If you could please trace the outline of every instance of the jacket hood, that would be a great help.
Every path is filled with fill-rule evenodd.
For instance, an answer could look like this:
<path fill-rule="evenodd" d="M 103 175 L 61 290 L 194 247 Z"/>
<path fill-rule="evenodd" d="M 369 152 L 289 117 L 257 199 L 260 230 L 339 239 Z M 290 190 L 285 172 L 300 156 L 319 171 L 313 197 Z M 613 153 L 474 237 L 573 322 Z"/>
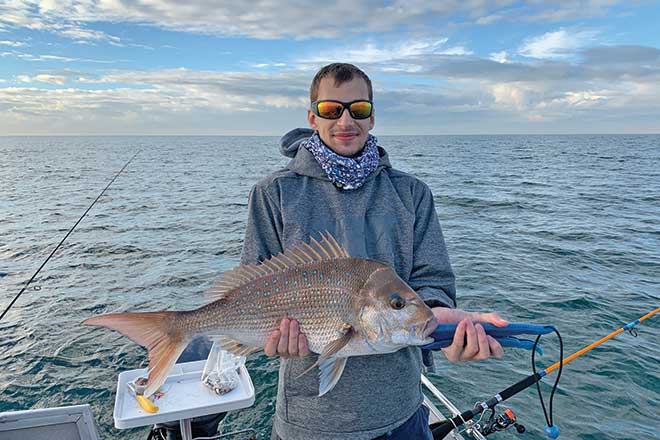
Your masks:
<path fill-rule="evenodd" d="M 325 180 L 329 180 L 328 176 L 318 163 L 312 154 L 305 148 L 300 148 L 303 142 L 313 135 L 314 130 L 306 128 L 297 128 L 290 131 L 283 136 L 280 141 L 280 151 L 284 156 L 292 158 L 286 168 L 298 174 Z M 379 162 L 378 167 L 366 178 L 369 180 L 379 173 L 383 168 L 392 168 L 387 153 L 382 147 L 378 146 L 379 158 Z"/>

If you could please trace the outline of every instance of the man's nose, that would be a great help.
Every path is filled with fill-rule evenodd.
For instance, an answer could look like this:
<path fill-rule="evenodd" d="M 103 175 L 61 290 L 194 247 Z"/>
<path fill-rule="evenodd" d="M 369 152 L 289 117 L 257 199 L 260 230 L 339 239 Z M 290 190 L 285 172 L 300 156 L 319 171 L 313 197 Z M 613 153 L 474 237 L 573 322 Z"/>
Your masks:
<path fill-rule="evenodd" d="M 351 116 L 348 110 L 349 109 L 344 109 L 344 110 L 341 116 L 337 121 L 337 125 L 349 127 L 353 126 L 355 122 L 354 120 Z"/>

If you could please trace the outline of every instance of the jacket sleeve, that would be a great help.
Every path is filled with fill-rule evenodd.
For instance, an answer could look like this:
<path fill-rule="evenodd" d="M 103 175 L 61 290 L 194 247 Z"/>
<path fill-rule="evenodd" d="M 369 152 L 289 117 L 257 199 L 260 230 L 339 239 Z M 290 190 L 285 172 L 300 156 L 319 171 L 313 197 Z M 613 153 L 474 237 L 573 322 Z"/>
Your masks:
<path fill-rule="evenodd" d="M 447 250 L 435 208 L 431 191 L 423 182 L 418 182 L 416 201 L 413 250 L 413 264 L 409 284 L 430 307 L 456 307 L 456 299 L 455 278 L 451 267 Z"/>
<path fill-rule="evenodd" d="M 280 238 L 282 233 L 283 223 L 281 213 L 279 206 L 267 192 L 267 187 L 257 184 L 251 190 L 248 201 L 248 216 L 241 258 L 241 264 L 254 264 L 282 252 L 282 246 Z"/>

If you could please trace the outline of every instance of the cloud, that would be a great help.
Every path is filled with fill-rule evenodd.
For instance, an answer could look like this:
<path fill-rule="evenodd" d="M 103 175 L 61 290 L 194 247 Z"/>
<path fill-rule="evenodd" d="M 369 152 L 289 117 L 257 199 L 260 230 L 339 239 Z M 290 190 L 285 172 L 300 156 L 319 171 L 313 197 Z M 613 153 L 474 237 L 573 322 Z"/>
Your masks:
<path fill-rule="evenodd" d="M 27 75 L 18 75 L 17 80 L 24 83 L 39 82 L 51 84 L 56 85 L 64 85 L 67 80 L 67 76 L 63 75 L 39 74 L 31 77 Z"/>
<path fill-rule="evenodd" d="M 87 41 L 91 40 L 102 41 L 106 41 L 115 45 L 122 46 L 120 37 L 113 36 L 101 31 L 96 30 L 86 29 L 76 26 L 67 25 L 59 29 L 54 29 L 55 32 L 61 36 L 77 40 Z"/>
<path fill-rule="evenodd" d="M 422 2 L 395 2 L 386 6 L 375 0 L 360 2 L 341 0 L 324 5 L 324 13 L 319 15 L 317 5 L 312 2 L 258 0 L 248 3 L 225 1 L 202 0 L 191 3 L 183 3 L 173 0 L 139 0 L 132 2 L 82 0 L 41 1 L 30 0 L 16 0 L 0 7 L 0 24 L 52 32 L 68 38 L 112 41 L 113 37 L 97 30 L 88 30 L 82 27 L 93 22 L 118 22 L 147 24 L 170 30 L 226 35 L 245 36 L 264 39 L 293 37 L 298 38 L 335 38 L 346 34 L 388 30 L 415 22 L 424 22 L 431 16 L 441 16 L 469 10 L 468 6 L 457 3 L 447 7 L 426 5 Z M 332 21 L 326 20 L 329 16 L 334 17 Z M 486 0 L 478 0 L 478 4 Z"/>
<path fill-rule="evenodd" d="M 307 104 L 307 81 L 290 75 L 271 76 L 248 74 L 231 74 L 180 69 L 147 72 L 141 71 L 125 72 L 93 78 L 79 77 L 76 82 L 86 88 L 41 89 L 37 88 L 10 88 L 0 89 L 0 114 L 3 108 L 15 116 L 34 116 L 59 119 L 76 115 L 76 120 L 94 119 L 103 115 L 110 118 L 121 118 L 128 111 L 146 116 L 152 112 L 166 118 L 178 114 L 192 114 L 198 112 L 205 112 L 217 115 L 247 113 L 265 113 L 279 109 L 291 109 L 303 114 Z M 40 74 L 36 76 L 18 75 L 17 80 L 27 83 L 41 82 L 62 85 L 68 81 L 66 75 Z"/>
<path fill-rule="evenodd" d="M 505 18 L 505 16 L 501 14 L 494 14 L 482 17 L 481 17 L 476 20 L 476 23 L 480 25 L 487 25 L 500 21 Z"/>
<path fill-rule="evenodd" d="M 524 2 L 505 1 L 487 5 L 490 7 L 481 10 L 475 23 L 484 26 L 502 21 L 507 22 L 550 23 L 566 20 L 573 21 L 583 19 L 608 16 L 614 8 L 620 9 L 637 6 L 637 2 L 627 2 L 620 0 L 593 0 L 571 1 L 531 1 L 522 1 Z"/>
<path fill-rule="evenodd" d="M 323 51 L 322 55 L 304 56 L 297 60 L 294 66 L 302 70 L 315 70 L 325 64 L 339 60 L 361 66 L 365 66 L 375 70 L 391 73 L 401 72 L 414 74 L 422 71 L 422 66 L 419 61 L 431 56 L 457 58 L 472 55 L 471 51 L 462 46 L 447 46 L 448 38 L 434 39 L 409 39 L 386 44 L 378 44 L 369 42 L 357 47 L 352 46 Z"/>
<path fill-rule="evenodd" d="M 26 44 L 22 42 L 5 40 L 0 40 L 0 46 L 18 47 L 22 47 L 27 45 Z"/>
<path fill-rule="evenodd" d="M 116 37 L 97 30 L 86 29 L 90 24 L 102 22 L 146 24 L 169 30 L 269 39 L 280 38 L 336 38 L 369 32 L 384 32 L 403 29 L 435 29 L 438 20 L 460 22 L 466 20 L 485 25 L 501 20 L 549 21 L 569 18 L 573 20 L 605 14 L 615 6 L 626 5 L 622 0 L 595 0 L 575 2 L 542 2 L 531 0 L 507 9 L 509 5 L 519 3 L 508 0 L 494 2 L 486 0 L 431 2 L 419 0 L 395 0 L 391 2 L 340 0 L 324 4 L 322 14 L 315 2 L 297 0 L 238 2 L 227 0 L 200 0 L 193 2 L 181 2 L 174 0 L 137 0 L 129 2 L 109 0 L 14 0 L 0 6 L 0 26 L 12 26 L 52 32 L 68 38 L 105 41 L 121 44 Z"/>
<path fill-rule="evenodd" d="M 285 63 L 281 63 L 277 62 L 279 63 L 260 63 L 252 64 L 251 66 L 255 68 L 261 69 L 273 67 L 282 68 L 280 67 L 285 67 L 288 65 Z"/>
<path fill-rule="evenodd" d="M 561 29 L 556 31 L 546 33 L 540 36 L 530 38 L 525 41 L 518 51 L 520 55 L 532 58 L 541 59 L 549 59 L 566 58 L 574 55 L 576 51 L 585 47 L 593 44 L 598 33 L 594 31 L 570 31 L 565 29 Z"/>
<path fill-rule="evenodd" d="M 27 61 L 39 62 L 52 61 L 67 63 L 77 62 L 105 64 L 112 64 L 116 62 L 115 60 L 103 60 L 80 58 L 75 58 L 57 55 L 48 54 L 44 55 L 40 54 L 32 54 L 13 50 L 0 53 L 0 57 L 11 57 Z"/>
<path fill-rule="evenodd" d="M 622 45 L 618 46 L 597 46 L 584 49 L 581 53 L 586 64 L 597 64 L 601 65 L 606 64 L 638 64 L 642 63 L 646 65 L 653 64 L 657 67 L 660 62 L 660 49 L 634 45 Z"/>
<path fill-rule="evenodd" d="M 505 63 L 509 62 L 508 58 L 508 54 L 507 51 L 502 51 L 498 52 L 494 52 L 489 55 L 489 59 L 493 61 L 495 61 L 499 63 Z"/>
<path fill-rule="evenodd" d="M 615 0 L 585 0 L 577 2 L 573 1 L 550 2 L 535 10 L 529 8 L 529 13 L 525 14 L 526 21 L 542 22 L 568 20 L 575 20 L 581 18 L 590 18 L 606 16 L 615 6 L 624 6 L 628 3 L 636 3 L 634 2 L 627 2 Z M 536 2 L 529 2 L 531 5 L 540 4 Z"/>
<path fill-rule="evenodd" d="M 460 56 L 417 54 L 393 60 L 403 66 L 416 66 L 420 69 L 403 83 L 393 79 L 374 81 L 378 126 L 400 133 L 412 132 L 411 127 L 423 130 L 474 131 L 474 127 L 493 132 L 555 131 L 580 120 L 592 130 L 630 130 L 632 114 L 640 121 L 658 120 L 657 103 L 660 98 L 660 51 L 638 46 L 591 47 L 580 52 L 578 60 L 511 61 L 503 63 L 470 55 Z M 119 71 L 96 75 L 78 72 L 46 72 L 20 78 L 30 85 L 45 83 L 62 88 L 14 87 L 0 88 L 0 132 L 19 133 L 22 127 L 47 127 L 51 133 L 75 134 L 87 129 L 92 133 L 190 133 L 279 134 L 294 125 L 304 125 L 311 72 L 305 69 L 268 73 L 200 71 L 180 68 L 149 71 Z M 381 57 L 376 57 L 367 70 L 374 78 L 393 62 L 380 63 Z M 608 62 L 608 54 L 621 54 L 622 63 Z M 416 85 L 416 78 L 425 81 Z"/>
<path fill-rule="evenodd" d="M 77 11 L 92 7 L 94 2 L 89 0 L 55 2 L 48 0 L 16 0 L 0 4 L 0 29 L 9 27 L 20 28 L 25 28 L 38 31 L 44 31 L 75 40 L 88 40 L 107 41 L 114 44 L 120 44 L 120 39 L 104 32 L 83 27 L 75 17 Z M 86 21 L 96 21 L 91 14 Z"/>

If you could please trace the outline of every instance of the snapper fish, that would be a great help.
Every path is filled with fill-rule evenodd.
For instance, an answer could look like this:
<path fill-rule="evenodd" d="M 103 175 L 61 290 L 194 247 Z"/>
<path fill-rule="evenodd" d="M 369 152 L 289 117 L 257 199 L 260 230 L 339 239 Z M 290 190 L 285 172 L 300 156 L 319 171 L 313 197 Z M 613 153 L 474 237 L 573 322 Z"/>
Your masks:
<path fill-rule="evenodd" d="M 317 361 L 304 373 L 319 366 L 319 396 L 323 396 L 335 386 L 342 374 L 348 357 L 394 352 L 408 345 L 423 345 L 434 341 L 429 337 L 437 323 L 431 310 L 414 291 L 389 266 L 374 260 L 354 258 L 329 233 L 320 234 L 321 241 L 311 238 L 309 243 L 302 243 L 258 264 L 241 265 L 223 274 L 206 293 L 209 303 L 195 310 L 108 314 L 89 318 L 82 324 L 105 327 L 117 331 L 148 349 L 149 362 L 147 383 L 144 395 L 148 397 L 158 390 L 188 343 L 197 335 L 207 335 L 218 341 L 223 349 L 244 356 L 262 350 L 270 333 L 277 329 L 283 316 L 296 319 L 307 339 L 310 351 L 319 355 Z"/>

